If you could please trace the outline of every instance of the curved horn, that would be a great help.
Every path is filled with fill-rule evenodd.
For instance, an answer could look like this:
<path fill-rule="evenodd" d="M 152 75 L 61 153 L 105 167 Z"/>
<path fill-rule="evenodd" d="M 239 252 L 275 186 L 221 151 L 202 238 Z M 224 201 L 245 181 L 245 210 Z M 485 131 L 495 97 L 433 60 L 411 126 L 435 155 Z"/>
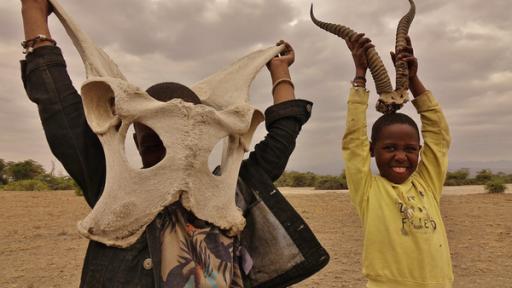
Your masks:
<path fill-rule="evenodd" d="M 402 17 L 399 22 L 397 28 L 396 36 L 395 53 L 396 53 L 407 46 L 406 38 L 411 24 L 415 16 L 415 12 L 416 8 L 413 0 L 409 0 L 410 4 L 410 8 L 407 14 Z M 395 65 L 396 73 L 396 91 L 408 90 L 408 69 L 406 61 L 397 61 Z"/>
<path fill-rule="evenodd" d="M 377 92 L 380 95 L 385 93 L 389 93 L 393 91 L 392 85 L 386 69 L 382 61 L 375 48 L 372 48 L 367 51 L 367 56 L 369 63 L 369 68 L 375 83 Z M 342 25 L 324 22 L 316 19 L 313 13 L 313 4 L 311 4 L 310 15 L 313 23 L 322 29 L 327 31 L 343 39 L 349 39 L 355 35 L 356 35 L 356 32 L 350 28 Z"/>

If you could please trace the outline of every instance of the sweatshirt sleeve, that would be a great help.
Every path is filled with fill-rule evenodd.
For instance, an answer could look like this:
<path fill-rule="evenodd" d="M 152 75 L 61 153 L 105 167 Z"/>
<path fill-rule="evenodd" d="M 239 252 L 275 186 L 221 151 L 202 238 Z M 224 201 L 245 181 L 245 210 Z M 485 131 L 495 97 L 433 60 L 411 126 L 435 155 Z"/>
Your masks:
<path fill-rule="evenodd" d="M 104 152 L 99 140 L 87 124 L 80 96 L 73 86 L 67 71 L 65 62 L 60 49 L 53 46 L 44 46 L 36 49 L 21 62 L 23 84 L 30 100 L 38 105 L 39 116 L 51 151 L 62 164 L 71 177 L 75 180 L 82 190 L 85 198 L 91 207 L 97 202 L 102 192 L 105 181 L 105 159 Z"/>
<path fill-rule="evenodd" d="M 448 163 L 447 155 L 451 140 L 448 125 L 443 113 L 439 104 L 429 90 L 412 101 L 421 118 L 421 131 L 424 143 L 420 156 L 421 160 L 418 166 L 417 173 L 419 177 L 423 180 L 430 189 L 437 201 L 439 202 L 447 171 Z"/>
<path fill-rule="evenodd" d="M 363 88 L 351 88 L 348 101 L 348 106 L 346 120 L 346 128 L 343 138 L 342 147 L 345 164 L 345 171 L 347 179 L 349 191 L 352 202 L 360 215 L 362 215 L 368 196 L 371 184 L 372 175 L 370 165 L 371 160 L 369 146 L 369 141 L 367 133 L 367 128 L 366 113 L 368 105 L 368 99 L 369 95 L 367 90 Z"/>
<path fill-rule="evenodd" d="M 299 99 L 282 102 L 271 106 L 265 111 L 266 127 L 268 133 L 262 141 L 258 143 L 250 154 L 248 158 L 242 165 L 246 165 L 250 170 L 257 166 L 274 182 L 281 176 L 296 145 L 296 140 L 300 132 L 303 125 L 307 122 L 310 117 L 313 103 L 310 101 Z"/>

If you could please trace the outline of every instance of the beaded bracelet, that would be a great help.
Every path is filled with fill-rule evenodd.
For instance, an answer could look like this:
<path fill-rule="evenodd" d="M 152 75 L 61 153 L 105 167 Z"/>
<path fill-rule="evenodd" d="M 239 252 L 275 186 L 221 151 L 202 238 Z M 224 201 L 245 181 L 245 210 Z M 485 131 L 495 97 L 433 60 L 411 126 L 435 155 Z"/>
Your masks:
<path fill-rule="evenodd" d="M 360 83 L 355 81 L 351 81 L 352 86 L 355 88 L 365 88 L 365 83 Z"/>
<path fill-rule="evenodd" d="M 40 42 L 46 41 L 50 42 L 53 46 L 56 46 L 57 44 L 55 40 L 45 35 L 41 34 L 39 34 L 39 35 L 21 42 L 21 46 L 24 48 L 23 53 L 25 54 L 29 54 L 33 52 L 34 48 L 35 45 Z"/>
<path fill-rule="evenodd" d="M 367 82 L 365 77 L 363 76 L 356 76 L 353 80 L 353 81 L 360 80 L 362 80 L 365 84 Z"/>
<path fill-rule="evenodd" d="M 282 79 L 278 79 L 273 85 L 272 90 L 272 94 L 274 94 L 276 87 L 280 84 L 285 82 L 291 85 L 291 86 L 294 90 L 294 85 L 292 81 L 290 80 L 292 79 L 284 78 L 280 78 Z"/>

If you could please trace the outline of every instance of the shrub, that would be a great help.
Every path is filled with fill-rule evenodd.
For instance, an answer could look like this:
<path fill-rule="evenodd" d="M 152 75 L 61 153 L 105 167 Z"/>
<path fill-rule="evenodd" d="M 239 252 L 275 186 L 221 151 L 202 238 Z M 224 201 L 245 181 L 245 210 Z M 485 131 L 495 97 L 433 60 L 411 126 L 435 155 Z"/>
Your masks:
<path fill-rule="evenodd" d="M 453 171 L 451 171 L 447 172 L 446 179 L 444 185 L 447 186 L 453 186 L 470 185 L 472 180 L 468 179 L 469 173 L 469 169 L 465 168 L 464 168 Z"/>
<path fill-rule="evenodd" d="M 507 188 L 505 184 L 505 180 L 503 178 L 499 177 L 493 177 L 492 179 L 485 184 L 485 188 L 488 193 L 504 193 Z"/>
<path fill-rule="evenodd" d="M 480 185 L 483 185 L 492 180 L 494 175 L 493 174 L 491 170 L 487 169 L 483 169 L 479 171 L 478 171 L 476 176 L 475 177 L 475 182 Z"/>
<path fill-rule="evenodd" d="M 5 171 L 7 166 L 7 162 L 5 160 L 1 159 L 0 160 L 0 189 L 3 184 L 7 184 L 8 183 L 7 178 L 6 171 Z"/>
<path fill-rule="evenodd" d="M 347 187 L 346 183 L 343 179 L 342 177 L 330 176 L 322 176 L 316 181 L 315 190 L 336 190 L 347 189 Z"/>
<path fill-rule="evenodd" d="M 473 179 L 455 179 L 451 178 L 453 179 L 446 179 L 444 185 L 445 186 L 458 186 L 469 185 L 473 185 L 475 184 L 475 180 Z"/>
<path fill-rule="evenodd" d="M 303 173 L 301 172 L 289 171 L 291 172 L 285 172 L 274 184 L 279 187 L 311 187 L 315 186 L 316 181 L 317 177 L 314 173 L 310 172 Z"/>
<path fill-rule="evenodd" d="M 48 185 L 44 182 L 39 180 L 31 179 L 28 180 L 22 180 L 11 182 L 1 187 L 5 191 L 40 191 L 49 190 L 49 189 Z"/>
<path fill-rule="evenodd" d="M 447 172 L 447 174 L 446 178 L 449 179 L 464 180 L 468 178 L 469 174 L 469 169 L 465 168 L 463 168 L 451 172 Z"/>
<path fill-rule="evenodd" d="M 46 173 L 42 175 L 37 177 L 36 179 L 46 183 L 51 190 L 73 190 L 77 187 L 74 181 L 71 177 L 67 176 L 54 176 L 50 174 Z"/>

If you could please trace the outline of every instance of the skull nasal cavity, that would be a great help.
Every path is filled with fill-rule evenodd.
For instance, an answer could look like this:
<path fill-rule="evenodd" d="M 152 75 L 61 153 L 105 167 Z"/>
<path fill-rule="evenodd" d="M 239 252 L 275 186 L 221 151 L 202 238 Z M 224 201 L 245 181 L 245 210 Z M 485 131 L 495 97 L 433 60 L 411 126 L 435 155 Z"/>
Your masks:
<path fill-rule="evenodd" d="M 185 86 L 181 84 L 173 82 L 162 82 L 164 83 L 159 83 L 149 87 L 146 91 L 151 97 L 157 100 L 162 102 L 166 102 L 176 98 L 182 99 L 183 101 L 188 102 L 195 104 L 200 104 L 201 102 L 199 98 L 192 90 Z"/>

